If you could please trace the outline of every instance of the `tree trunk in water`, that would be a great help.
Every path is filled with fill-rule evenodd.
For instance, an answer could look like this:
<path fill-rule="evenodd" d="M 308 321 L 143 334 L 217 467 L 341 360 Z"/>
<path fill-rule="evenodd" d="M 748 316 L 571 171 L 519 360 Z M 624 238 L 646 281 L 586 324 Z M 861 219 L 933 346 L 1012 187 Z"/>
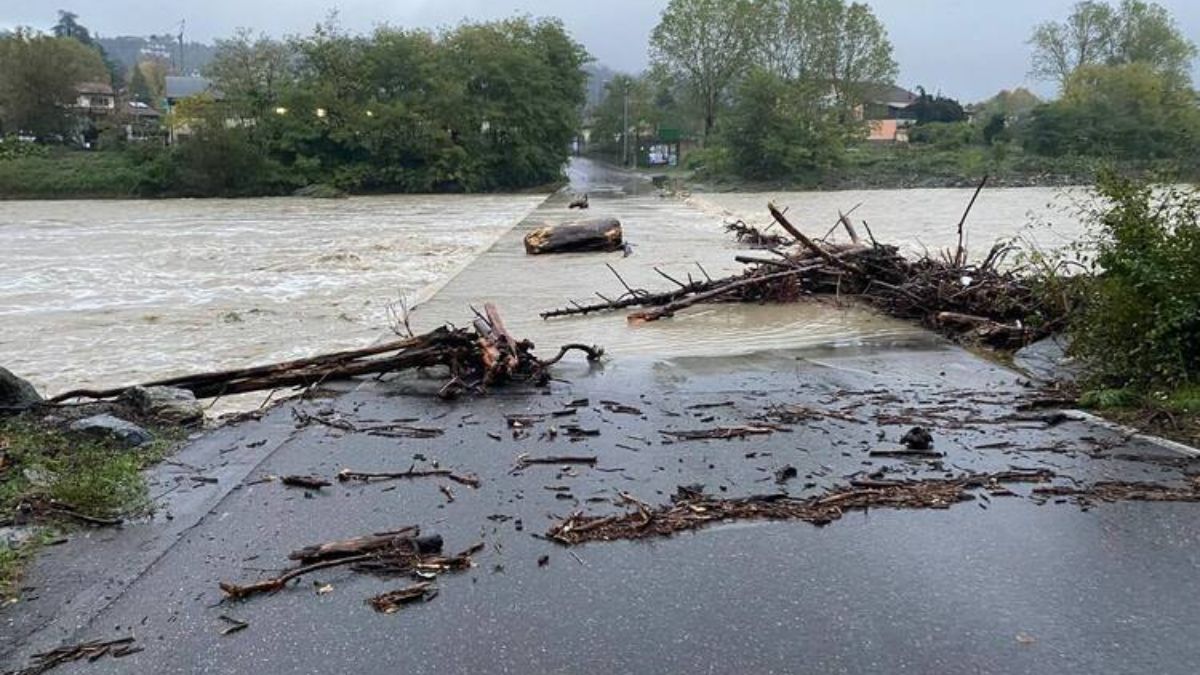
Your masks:
<path fill-rule="evenodd" d="M 619 250 L 623 245 L 623 235 L 621 223 L 617 219 L 608 218 L 590 220 L 540 228 L 526 235 L 524 242 L 527 254 L 533 255 L 553 253 Z"/>

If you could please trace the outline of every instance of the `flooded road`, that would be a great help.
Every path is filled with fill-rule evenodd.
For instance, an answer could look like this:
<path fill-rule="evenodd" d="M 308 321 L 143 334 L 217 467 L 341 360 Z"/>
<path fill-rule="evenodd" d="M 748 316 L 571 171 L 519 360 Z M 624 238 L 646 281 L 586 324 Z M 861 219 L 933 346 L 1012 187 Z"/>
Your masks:
<path fill-rule="evenodd" d="M 699 305 L 672 319 L 640 325 L 628 325 L 624 311 L 542 321 L 539 312 L 599 300 L 596 292 L 613 299 L 625 293 L 622 280 L 638 290 L 665 291 L 674 286 L 663 274 L 679 280 L 736 274 L 744 268 L 733 259 L 740 254 L 754 255 L 723 230 L 723 223 L 738 219 L 764 225 L 768 200 L 789 208 L 801 228 L 817 236 L 825 234 L 843 211 L 863 202 L 854 215 L 857 222 L 866 217 L 878 238 L 919 250 L 922 244 L 932 249 L 955 244 L 957 224 L 973 190 L 876 191 L 872 192 L 696 194 L 682 200 L 657 194 L 647 177 L 578 159 L 570 171 L 574 189 L 592 196 L 587 216 L 620 218 L 631 253 L 525 256 L 520 238 L 530 229 L 582 216 L 568 210 L 566 195 L 553 196 L 414 314 L 421 326 L 461 320 L 465 306 L 491 300 L 500 307 L 510 331 L 547 349 L 570 342 L 584 341 L 604 346 L 610 354 L 621 356 L 726 356 L 772 350 L 905 344 L 930 340 L 930 334 L 919 326 L 842 305 L 833 299 L 787 305 Z M 974 208 L 969 228 L 981 256 L 996 238 L 1032 233 L 1040 244 L 1058 246 L 1080 235 L 1082 228 L 1071 206 L 1084 192 L 1034 189 L 985 191 Z"/>
<path fill-rule="evenodd" d="M 761 194 L 701 194 L 685 200 L 660 196 L 647 177 L 578 159 L 569 168 L 573 189 L 593 195 L 588 217 L 613 216 L 622 219 L 633 254 L 526 257 L 519 239 L 528 228 L 580 216 L 565 209 L 566 197 L 522 196 L 400 196 L 329 201 L 288 199 L 25 202 L 0 202 L 0 247 L 5 255 L 0 277 L 0 363 L 50 393 L 77 387 L 106 387 L 203 370 L 267 362 L 369 343 L 388 331 L 387 304 L 405 295 L 414 305 L 454 280 L 414 316 L 416 329 L 424 331 L 445 320 L 463 324 L 470 304 L 497 301 L 513 332 L 549 345 L 581 339 L 602 344 L 613 354 L 696 355 L 747 353 L 762 349 L 904 341 L 924 336 L 914 325 L 825 305 L 699 307 L 680 319 L 632 328 L 617 314 L 543 323 L 537 313 L 575 301 L 624 292 L 606 262 L 633 286 L 659 291 L 671 285 L 655 268 L 680 279 L 738 272 L 733 257 L 742 251 L 721 228 L 724 221 L 739 218 L 762 225 L 768 199 L 788 207 L 805 230 L 824 234 L 838 213 L 861 203 L 854 220 L 867 219 L 879 239 L 933 248 L 952 245 L 955 226 L 971 190 L 934 190 Z M 1045 189 L 986 190 L 972 213 L 968 234 L 977 251 L 997 237 L 1015 235 L 1032 222 L 1054 222 L 1035 230 L 1040 240 L 1060 243 L 1079 235 L 1079 224 L 1067 215 L 1073 195 Z M 495 242 L 496 246 L 461 275 L 454 274 Z"/>
<path fill-rule="evenodd" d="M 285 359 L 369 342 L 388 329 L 386 305 L 402 296 L 419 301 L 545 198 L 535 196 L 404 196 L 326 201 L 287 199 L 127 201 L 0 202 L 0 248 L 4 253 L 0 282 L 0 363 L 49 393 L 81 386 L 113 386 L 187 372 Z"/>
<path fill-rule="evenodd" d="M 788 210 L 790 220 L 806 232 L 822 236 L 834 226 L 839 212 L 853 211 L 851 217 L 864 238 L 868 235 L 861 224 L 865 220 L 878 241 L 900 246 L 906 253 L 917 254 L 955 248 L 957 244 L 957 225 L 975 189 L 911 189 L 907 190 L 857 190 L 832 192 L 712 193 L 696 194 L 687 203 L 716 217 L 734 220 L 740 219 L 761 229 L 772 221 L 765 207 L 769 200 Z M 972 257 L 983 258 L 996 241 L 1019 238 L 1044 250 L 1059 248 L 1076 241 L 1086 233 L 1079 213 L 1092 196 L 1089 188 L 999 188 L 983 190 L 969 216 L 964 232 L 965 246 Z M 836 238 L 846 239 L 839 227 L 834 232 Z"/>

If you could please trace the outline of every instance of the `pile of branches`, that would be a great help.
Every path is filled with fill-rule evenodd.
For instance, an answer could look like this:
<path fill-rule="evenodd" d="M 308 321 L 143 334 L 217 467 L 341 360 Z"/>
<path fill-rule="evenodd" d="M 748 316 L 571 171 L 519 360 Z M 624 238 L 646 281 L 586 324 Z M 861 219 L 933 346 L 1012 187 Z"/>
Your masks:
<path fill-rule="evenodd" d="M 748 224 L 741 220 L 725 224 L 725 231 L 734 235 L 738 242 L 753 248 L 759 248 L 772 249 L 790 246 L 794 242 L 779 234 L 765 232 L 769 227 L 761 230 L 754 226 Z"/>
<path fill-rule="evenodd" d="M 191 391 L 198 399 L 285 388 L 316 386 L 324 382 L 372 374 L 381 374 L 443 366 L 449 370 L 450 378 L 438 393 L 447 399 L 468 391 L 482 391 L 491 386 L 512 382 L 530 382 L 541 386 L 550 380 L 549 368 L 572 350 L 584 351 L 589 360 L 598 360 L 604 352 L 598 347 L 579 344 L 564 345 L 553 359 L 541 360 L 534 355 L 531 341 L 515 339 L 505 327 L 496 308 L 488 303 L 481 314 L 477 311 L 470 330 L 445 325 L 430 332 L 367 348 L 333 353 L 285 362 L 248 368 L 205 373 L 159 380 L 138 385 L 142 387 L 170 387 Z M 56 396 L 49 402 L 54 403 L 80 398 L 107 399 L 120 397 L 135 386 L 103 390 L 74 390 Z"/>
<path fill-rule="evenodd" d="M 1003 268 L 1006 257 L 1014 250 L 1009 246 L 997 244 L 981 262 L 970 262 L 962 245 L 962 231 L 970 206 L 959 225 L 958 250 L 913 260 L 902 255 L 897 247 L 879 243 L 867 228 L 869 242 L 864 242 L 849 219 L 843 215 L 840 221 L 850 236 L 851 244 L 816 242 L 797 229 L 774 204 L 767 206 L 774 220 L 797 241 L 793 250 L 770 249 L 774 257 L 736 256 L 737 261 L 747 266 L 742 273 L 719 279 L 682 282 L 663 274 L 677 287 L 660 293 L 625 286 L 627 292 L 613 300 L 600 295 L 602 303 L 576 304 L 541 314 L 545 319 L 633 307 L 643 308 L 627 316 L 631 322 L 649 322 L 671 317 L 681 310 L 700 303 L 727 302 L 793 302 L 810 295 L 856 297 L 894 317 L 917 320 L 952 337 L 969 339 L 1000 348 L 1017 348 L 1055 332 L 1064 323 L 1066 311 L 1062 304 L 1046 301 L 1023 271 Z"/>
<path fill-rule="evenodd" d="M 723 499 L 704 494 L 698 487 L 679 487 L 670 504 L 653 507 L 626 494 L 621 494 L 625 501 L 634 505 L 634 510 L 620 515 L 592 516 L 576 513 L 552 526 L 545 536 L 566 546 L 587 542 L 669 536 L 678 532 L 695 530 L 713 523 L 732 520 L 798 520 L 822 527 L 839 519 L 848 511 L 885 507 L 899 509 L 943 509 L 974 498 L 970 491 L 982 489 L 998 494 L 1012 494 L 1004 485 L 1016 483 L 1047 483 L 1055 476 L 1048 470 L 970 474 L 949 478 L 901 481 L 879 480 L 859 480 L 846 487 L 815 497 L 802 499 L 783 494 L 759 495 L 734 499 Z"/>

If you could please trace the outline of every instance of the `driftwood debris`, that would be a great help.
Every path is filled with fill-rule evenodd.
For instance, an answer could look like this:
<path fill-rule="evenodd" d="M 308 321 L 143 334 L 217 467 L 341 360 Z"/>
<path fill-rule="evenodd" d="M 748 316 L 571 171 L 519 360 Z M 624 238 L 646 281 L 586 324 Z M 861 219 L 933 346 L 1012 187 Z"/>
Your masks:
<path fill-rule="evenodd" d="M 614 251 L 623 248 L 623 230 L 620 222 L 614 218 L 602 218 L 539 228 L 527 234 L 524 239 L 526 253 L 532 255 L 573 252 Z"/>
<path fill-rule="evenodd" d="M 189 390 L 199 399 L 291 387 L 308 387 L 332 380 L 442 366 L 449 370 L 450 378 L 440 393 L 445 397 L 453 397 L 465 391 L 482 391 L 491 386 L 512 382 L 548 383 L 550 377 L 548 369 L 570 351 L 584 351 L 590 360 L 598 360 L 604 352 L 598 347 L 576 344 L 563 346 L 555 357 L 542 361 L 534 355 L 532 342 L 515 339 L 506 329 L 495 306 L 487 304 L 474 320 L 470 330 L 444 326 L 421 335 L 362 349 L 339 352 L 268 365 L 200 374 L 161 380 L 140 385 L 144 387 L 163 386 Z M 55 396 L 50 402 L 60 402 L 76 398 L 109 399 L 119 397 L 134 386 L 105 390 L 74 390 Z M 390 433 L 387 429 L 379 429 L 378 435 Z M 410 429 L 402 434 L 416 433 Z"/>
<path fill-rule="evenodd" d="M 794 242 L 779 234 L 766 232 L 769 227 L 760 229 L 741 220 L 727 222 L 725 226 L 726 232 L 732 233 L 738 242 L 753 248 L 774 249 L 789 246 Z"/>
<path fill-rule="evenodd" d="M 472 563 L 471 557 L 482 550 L 482 544 L 478 544 L 456 555 L 446 556 L 442 554 L 443 542 L 440 536 L 422 536 L 418 527 L 407 527 L 391 532 L 370 535 L 309 546 L 290 553 L 289 558 L 298 561 L 298 565 L 276 576 L 244 585 L 221 581 L 220 587 L 227 598 L 241 600 L 260 594 L 277 592 L 285 588 L 290 581 L 316 571 L 337 567 L 348 566 L 355 571 L 383 575 L 414 575 L 426 580 L 443 572 L 469 569 Z"/>
<path fill-rule="evenodd" d="M 131 636 L 107 641 L 94 641 L 64 646 L 45 652 L 33 654 L 33 663 L 25 669 L 14 671 L 15 675 L 35 675 L 44 673 L 60 665 L 85 659 L 90 662 L 95 661 L 107 655 L 118 659 L 144 650 L 134 644 L 135 638 Z"/>
<path fill-rule="evenodd" d="M 571 302 L 569 306 L 543 312 L 541 316 L 546 319 L 641 307 L 627 317 L 633 323 L 659 321 L 700 303 L 784 303 L 821 295 L 858 299 L 884 312 L 902 319 L 917 320 L 948 335 L 1001 348 L 1017 348 L 1062 329 L 1067 309 L 1038 292 L 1036 283 L 1023 268 L 1004 265 L 1013 248 L 1005 244 L 995 245 L 981 262 L 969 260 L 961 240 L 956 250 L 914 259 L 901 254 L 897 247 L 879 243 L 873 236 L 861 237 L 851 220 L 842 213 L 836 226 L 844 229 L 851 242 L 840 245 L 811 238 L 794 225 L 782 211 L 772 204 L 767 207 L 776 224 L 795 241 L 789 249 L 771 248 L 772 257 L 737 256 L 736 260 L 746 266 L 743 272 L 726 277 L 680 280 L 658 271 L 674 285 L 660 292 L 631 287 L 621 279 L 625 292 L 616 298 L 599 294 L 601 302 Z M 957 226 L 961 234 L 969 209 Z"/>
<path fill-rule="evenodd" d="M 332 486 L 331 482 L 322 478 L 313 476 L 290 475 L 281 477 L 281 483 L 286 486 L 317 490 Z"/>
<path fill-rule="evenodd" d="M 303 565 L 368 553 L 391 547 L 408 546 L 419 552 L 441 551 L 442 543 L 441 538 L 436 536 L 421 538 L 419 527 L 411 526 L 394 531 L 362 536 L 350 539 L 333 541 L 304 547 L 289 554 L 289 559 L 300 561 Z"/>
<path fill-rule="evenodd" d="M 531 465 L 566 465 L 570 464 L 594 466 L 598 463 L 598 457 L 593 455 L 589 456 L 557 456 L 535 457 L 525 454 L 517 456 L 516 465 L 516 469 L 522 469 Z"/>
<path fill-rule="evenodd" d="M 420 602 L 422 603 L 431 601 L 438 595 L 438 591 L 432 582 L 422 582 L 393 591 L 378 595 L 368 599 L 367 603 L 373 607 L 376 611 L 385 614 L 391 614 L 396 612 L 406 605 Z"/>
<path fill-rule="evenodd" d="M 473 475 L 459 473 L 446 469 L 438 469 L 418 470 L 414 468 L 401 472 L 364 472 L 345 469 L 338 473 L 337 477 L 340 482 L 357 481 L 364 482 L 411 479 L 433 477 L 444 477 L 461 484 L 474 488 L 480 487 L 481 483 L 480 479 Z"/>
<path fill-rule="evenodd" d="M 675 431 L 667 430 L 660 431 L 660 433 L 680 441 L 707 440 L 713 439 L 724 440 L 746 438 L 752 436 L 769 435 L 781 430 L 779 426 L 769 425 L 752 425 L 748 426 L 728 427 L 720 427 L 709 429 Z"/>
<path fill-rule="evenodd" d="M 706 495 L 695 488 L 681 488 L 670 504 L 654 507 L 632 499 L 635 510 L 620 515 L 590 516 L 578 512 L 553 525 L 547 533 L 548 538 L 561 544 L 572 545 L 588 542 L 668 536 L 678 532 L 698 529 L 713 523 L 729 520 L 798 520 L 822 527 L 839 519 L 848 511 L 876 508 L 912 509 L 924 508 L 943 509 L 973 498 L 971 491 L 982 488 L 988 489 L 1014 483 L 1047 483 L 1055 477 L 1051 471 L 1009 471 L 986 474 L 967 474 L 952 478 L 888 482 L 877 486 L 840 488 L 815 497 L 801 499 L 782 494 L 758 495 L 734 499 L 720 499 Z"/>

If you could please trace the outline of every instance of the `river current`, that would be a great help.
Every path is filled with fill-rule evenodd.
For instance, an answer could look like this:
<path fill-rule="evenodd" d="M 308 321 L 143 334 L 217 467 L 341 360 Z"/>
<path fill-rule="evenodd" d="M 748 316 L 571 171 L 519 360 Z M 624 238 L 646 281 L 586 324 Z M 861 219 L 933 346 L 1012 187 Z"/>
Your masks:
<path fill-rule="evenodd" d="M 0 363 L 50 394 L 70 388 L 115 386 L 196 371 L 256 364 L 367 344 L 388 332 L 388 303 L 420 303 L 538 207 L 545 195 L 364 197 L 330 201 L 294 199 L 0 202 Z M 813 234 L 825 234 L 840 212 L 855 208 L 854 221 L 867 220 L 875 237 L 916 251 L 954 246 L 956 226 L 971 190 L 923 190 L 757 194 L 700 194 L 682 200 L 644 190 L 605 205 L 603 196 L 593 199 L 593 216 L 611 211 L 625 220 L 635 255 L 612 260 L 638 284 L 656 288 L 668 283 L 653 271 L 654 265 L 682 276 L 694 260 L 714 274 L 738 270 L 731 258 L 739 252 L 720 226 L 731 218 L 764 225 L 768 200 L 788 208 L 795 222 Z M 818 305 L 798 308 L 745 307 L 725 314 L 701 307 L 691 324 L 665 322 L 653 330 L 629 330 L 620 319 L 606 322 L 601 335 L 574 335 L 591 323 L 541 322 L 536 315 L 586 288 L 613 292 L 616 282 L 601 262 L 581 258 L 574 285 L 538 277 L 535 262 L 524 273 L 512 267 L 525 264 L 518 250 L 500 257 L 493 267 L 477 265 L 458 282 L 478 289 L 478 298 L 501 297 L 512 332 L 554 340 L 602 338 L 611 352 L 673 353 L 680 344 L 705 346 L 706 320 L 725 327 L 711 336 L 709 349 L 722 350 L 730 322 L 757 344 L 838 342 L 860 333 L 897 333 L 909 329 L 863 312 L 847 313 Z M 1026 236 L 1049 248 L 1082 236 L 1075 210 L 1084 192 L 1034 188 L 986 190 L 973 210 L 967 232 L 972 252 L 980 255 L 999 237 Z M 467 316 L 467 289 L 452 311 L 414 314 L 425 321 Z"/>

